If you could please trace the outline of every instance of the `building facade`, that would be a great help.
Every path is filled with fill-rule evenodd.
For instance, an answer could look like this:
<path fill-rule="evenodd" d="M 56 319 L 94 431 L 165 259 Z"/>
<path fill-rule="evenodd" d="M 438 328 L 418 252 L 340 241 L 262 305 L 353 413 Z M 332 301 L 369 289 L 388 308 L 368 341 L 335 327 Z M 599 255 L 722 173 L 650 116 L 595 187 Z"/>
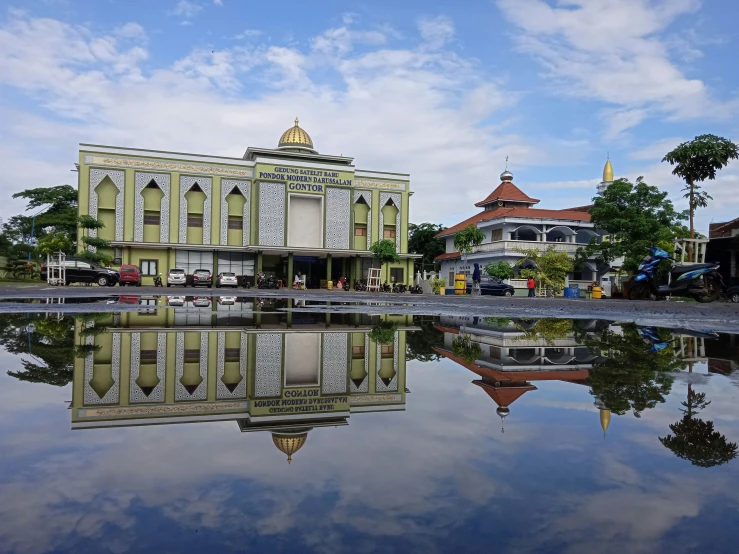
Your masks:
<path fill-rule="evenodd" d="M 589 205 L 562 210 L 543 209 L 536 206 L 540 201 L 527 195 L 513 183 L 513 174 L 506 168 L 500 177 L 501 184 L 483 200 L 474 205 L 482 210 L 467 219 L 441 232 L 436 236 L 446 241 L 446 252 L 435 259 L 441 265 L 440 274 L 448 279 L 447 283 L 453 283 L 455 273 L 472 273 L 473 264 L 478 263 L 482 269 L 487 263 L 502 261 L 513 264 L 526 257 L 520 250 L 538 249 L 542 253 L 551 248 L 574 257 L 577 249 L 589 243 L 593 237 L 600 241 L 604 234 L 590 222 Z M 468 255 L 468 263 L 464 264 L 464 259 L 454 246 L 454 234 L 470 225 L 476 225 L 485 235 L 485 240 Z M 569 279 L 589 281 L 609 282 L 611 278 L 609 268 L 599 267 L 594 259 L 584 264 L 581 270 L 571 275 Z M 601 194 L 613 181 L 613 170 L 609 159 L 603 171 L 603 180 L 596 190 Z"/>
<path fill-rule="evenodd" d="M 410 283 L 414 256 L 407 253 L 410 182 L 408 174 L 360 170 L 353 165 L 353 158 L 319 154 L 296 118 L 295 125 L 284 132 L 275 149 L 249 147 L 242 158 L 236 158 L 81 144 L 79 154 L 79 212 L 98 219 L 105 225 L 96 235 L 111 241 L 115 265 L 134 264 L 142 268 L 145 284 L 151 284 L 154 275 L 165 275 L 170 268 L 183 268 L 188 274 L 201 267 L 214 272 L 229 271 L 252 278 L 259 269 L 291 283 L 295 274 L 305 275 L 310 288 L 316 288 L 329 279 L 345 276 L 352 280 L 365 278 L 372 261 L 369 246 L 379 239 L 393 240 L 402 261 L 382 268 L 384 279 Z"/>

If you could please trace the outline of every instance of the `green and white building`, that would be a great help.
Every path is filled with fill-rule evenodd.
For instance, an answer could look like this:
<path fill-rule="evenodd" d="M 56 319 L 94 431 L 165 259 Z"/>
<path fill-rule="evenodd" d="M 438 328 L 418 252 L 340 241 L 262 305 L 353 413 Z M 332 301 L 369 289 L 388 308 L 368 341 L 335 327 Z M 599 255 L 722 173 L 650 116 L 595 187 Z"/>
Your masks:
<path fill-rule="evenodd" d="M 189 273 L 198 268 L 211 269 L 215 275 L 222 270 L 252 277 L 259 269 L 291 282 L 295 274 L 307 275 L 309 286 L 317 287 L 327 280 L 344 276 L 352 280 L 365 278 L 372 263 L 370 244 L 384 238 L 394 241 L 401 261 L 383 268 L 383 279 L 411 283 L 414 255 L 407 254 L 410 183 L 408 174 L 356 169 L 351 157 L 319 154 L 296 118 L 295 125 L 283 133 L 276 149 L 248 147 L 242 159 L 226 157 L 86 144 L 79 145 L 79 211 L 101 220 L 105 226 L 96 235 L 111 241 L 115 265 L 134 264 L 142 268 L 145 284 L 151 284 L 153 276 L 178 267 Z"/>

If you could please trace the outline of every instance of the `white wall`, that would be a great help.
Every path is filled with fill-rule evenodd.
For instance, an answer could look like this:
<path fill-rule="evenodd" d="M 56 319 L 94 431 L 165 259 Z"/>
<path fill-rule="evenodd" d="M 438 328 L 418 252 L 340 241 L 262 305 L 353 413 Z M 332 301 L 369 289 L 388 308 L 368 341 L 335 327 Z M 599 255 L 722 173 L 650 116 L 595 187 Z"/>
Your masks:
<path fill-rule="evenodd" d="M 323 232 L 323 212 L 322 197 L 316 196 L 309 196 L 290 194 L 289 198 L 288 215 L 288 246 L 309 247 L 323 248 L 322 238 Z"/>
<path fill-rule="evenodd" d="M 285 386 L 315 386 L 319 384 L 320 350 L 321 333 L 287 333 L 285 337 Z"/>

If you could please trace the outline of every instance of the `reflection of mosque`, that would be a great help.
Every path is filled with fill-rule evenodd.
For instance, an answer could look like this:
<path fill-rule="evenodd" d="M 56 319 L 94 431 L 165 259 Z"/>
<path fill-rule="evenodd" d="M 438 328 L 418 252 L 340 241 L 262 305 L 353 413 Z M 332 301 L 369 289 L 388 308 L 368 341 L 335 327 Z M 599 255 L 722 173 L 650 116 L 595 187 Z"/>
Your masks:
<path fill-rule="evenodd" d="M 546 338 L 536 333 L 537 321 L 492 318 L 442 316 L 436 329 L 444 333 L 444 347 L 435 349 L 437 353 L 456 362 L 480 377 L 472 382 L 483 390 L 498 406 L 496 411 L 503 423 L 511 411 L 510 406 L 525 393 L 538 390 L 534 383 L 538 381 L 560 381 L 587 386 L 589 371 L 602 358 L 577 342 L 573 331 Z M 474 360 L 465 359 L 454 353 L 454 340 L 461 336 L 469 338 L 471 343 L 480 347 Z M 601 425 L 605 434 L 610 422 L 610 411 L 596 398 L 595 406 L 599 409 Z M 586 332 L 595 332 L 604 323 L 594 320 L 588 320 L 580 322 L 580 328 Z"/>
<path fill-rule="evenodd" d="M 147 309 L 109 316 L 105 319 L 76 324 L 75 343 L 86 346 L 87 357 L 75 359 L 72 411 L 72 428 L 84 428 L 236 420 L 242 432 L 271 431 L 274 444 L 290 458 L 302 447 L 311 428 L 347 425 L 350 414 L 405 409 L 405 353 L 406 331 L 414 329 L 411 316 L 370 316 L 358 314 L 324 314 L 278 311 L 274 308 L 291 307 L 290 301 L 268 302 L 255 312 L 250 304 L 228 301 L 200 307 L 191 298 L 175 309 Z M 379 323 L 385 327 L 386 344 L 373 341 L 371 332 Z M 154 307 L 167 300 L 153 300 Z"/>

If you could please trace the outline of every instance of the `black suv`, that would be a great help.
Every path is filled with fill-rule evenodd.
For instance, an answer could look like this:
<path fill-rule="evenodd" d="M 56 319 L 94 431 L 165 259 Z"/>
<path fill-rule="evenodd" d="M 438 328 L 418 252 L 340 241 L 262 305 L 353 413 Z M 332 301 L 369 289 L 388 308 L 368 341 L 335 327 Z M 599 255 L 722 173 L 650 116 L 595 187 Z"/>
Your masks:
<path fill-rule="evenodd" d="M 78 282 L 83 283 L 96 283 L 101 286 L 115 286 L 120 280 L 120 273 L 115 270 L 101 266 L 90 261 L 79 258 L 67 257 L 65 261 L 66 269 L 66 277 L 65 284 Z M 47 268 L 45 262 L 41 267 L 40 280 L 47 281 Z"/>
<path fill-rule="evenodd" d="M 212 274 L 210 270 L 206 269 L 197 269 L 193 272 L 192 279 L 192 287 L 201 286 L 207 286 L 208 288 L 212 288 Z"/>

